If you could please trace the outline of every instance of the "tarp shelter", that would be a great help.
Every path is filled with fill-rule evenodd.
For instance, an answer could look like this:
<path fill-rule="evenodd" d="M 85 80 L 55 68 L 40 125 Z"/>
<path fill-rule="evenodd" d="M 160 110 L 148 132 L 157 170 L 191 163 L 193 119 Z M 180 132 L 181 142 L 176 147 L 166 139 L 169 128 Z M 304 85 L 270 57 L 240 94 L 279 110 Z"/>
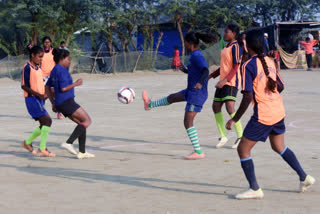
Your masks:
<path fill-rule="evenodd" d="M 299 45 L 300 41 L 305 40 L 306 36 L 302 34 L 308 32 L 308 30 L 315 31 L 320 31 L 320 22 L 309 22 L 277 22 L 275 24 L 262 28 L 264 32 L 269 34 L 268 42 L 269 40 L 269 46 L 271 50 L 279 50 L 282 61 L 288 68 L 306 68 L 305 54 L 304 50 L 300 50 Z M 315 35 L 315 39 L 319 39 L 319 34 Z"/>

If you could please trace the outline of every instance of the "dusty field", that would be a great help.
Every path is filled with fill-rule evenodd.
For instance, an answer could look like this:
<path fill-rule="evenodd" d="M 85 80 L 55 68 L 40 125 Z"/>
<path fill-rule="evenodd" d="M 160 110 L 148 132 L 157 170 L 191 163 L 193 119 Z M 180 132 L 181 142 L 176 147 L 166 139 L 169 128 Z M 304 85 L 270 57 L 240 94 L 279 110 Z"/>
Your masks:
<path fill-rule="evenodd" d="M 146 88 L 153 99 L 157 99 L 186 88 L 186 75 L 172 72 L 150 73 L 138 72 L 134 74 L 104 75 L 95 75 L 81 74 L 75 75 L 74 79 L 80 77 L 84 79 L 84 85 L 76 89 L 76 101 L 92 116 L 93 124 L 88 128 L 87 148 L 97 156 L 93 160 L 78 160 L 59 147 L 68 137 L 76 125 L 68 120 L 57 120 L 48 102 L 46 106 L 54 121 L 48 139 L 48 148 L 56 153 L 58 157 L 49 159 L 32 156 L 19 145 L 38 124 L 30 118 L 27 112 L 19 82 L 0 78 L 0 161 L 0 213 L 69 213 L 77 213 L 148 214 L 152 213 L 161 214 L 243 213 L 320 213 L 320 146 L 319 142 L 320 136 L 320 71 L 308 72 L 301 71 L 281 71 L 286 85 L 283 95 L 287 114 L 286 121 L 287 128 L 286 143 L 296 154 L 305 170 L 319 180 L 310 191 L 300 194 L 296 192 L 299 184 L 298 177 L 280 157 L 271 150 L 269 142 L 257 144 L 253 151 L 253 155 L 258 181 L 265 194 L 264 200 L 238 201 L 234 199 L 234 195 L 246 189 L 248 185 L 240 165 L 236 150 L 230 149 L 235 137 L 235 132 L 228 132 L 231 141 L 222 149 L 215 149 L 218 133 L 211 107 L 216 80 L 211 80 L 209 86 L 209 97 L 202 112 L 196 116 L 195 125 L 199 133 L 200 143 L 207 156 L 204 160 L 194 161 L 186 161 L 181 158 L 192 151 L 192 146 L 188 139 L 183 125 L 184 103 L 154 109 L 149 112 L 144 111 L 140 93 Z M 116 93 L 121 86 L 131 86 L 137 93 L 135 101 L 129 105 L 122 104 L 117 100 Z M 242 120 L 244 127 L 252 113 L 251 107 Z M 225 120 L 229 118 L 224 108 Z M 39 138 L 33 144 L 38 147 Z M 242 97 L 239 93 L 237 105 Z"/>

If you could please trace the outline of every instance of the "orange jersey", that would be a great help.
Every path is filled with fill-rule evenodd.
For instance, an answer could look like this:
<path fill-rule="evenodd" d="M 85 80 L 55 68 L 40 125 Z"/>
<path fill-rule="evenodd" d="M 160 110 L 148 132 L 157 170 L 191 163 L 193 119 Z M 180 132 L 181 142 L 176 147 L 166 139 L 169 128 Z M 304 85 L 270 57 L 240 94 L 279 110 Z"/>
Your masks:
<path fill-rule="evenodd" d="M 220 80 L 222 80 L 226 78 L 231 71 L 234 65 L 240 64 L 241 62 L 242 55 L 243 51 L 241 47 L 239 45 L 237 41 L 233 42 L 234 43 L 229 44 L 223 49 L 221 53 L 220 68 Z M 240 88 L 241 77 L 240 66 L 239 66 L 238 70 L 235 76 L 229 81 L 225 84 L 233 87 Z"/>
<path fill-rule="evenodd" d="M 50 76 L 50 74 L 52 70 L 56 63 L 54 61 L 53 57 L 54 57 L 52 53 L 52 49 L 50 49 L 49 52 L 44 51 L 44 55 L 42 59 L 41 66 L 40 65 L 42 72 L 43 70 L 43 76 L 45 77 Z"/>
<path fill-rule="evenodd" d="M 313 46 L 314 46 L 319 42 L 316 40 L 312 40 L 309 42 L 303 41 L 299 42 L 304 46 L 306 54 L 312 54 L 314 53 Z"/>
<path fill-rule="evenodd" d="M 34 91 L 40 94 L 44 95 L 45 93 L 45 88 L 44 83 L 42 70 L 38 67 L 36 67 L 32 66 L 29 62 L 25 64 L 22 70 L 22 73 L 21 86 L 26 86 L 30 88 Z M 24 92 L 24 97 L 27 97 L 32 96 L 32 95 L 25 91 Z"/>
<path fill-rule="evenodd" d="M 253 56 L 252 58 L 245 63 L 242 67 L 242 91 L 248 91 L 253 93 L 253 103 L 254 113 L 253 118 L 257 119 L 261 123 L 267 125 L 273 125 L 277 123 L 282 120 L 285 116 L 285 111 L 282 99 L 277 89 L 274 93 L 265 89 L 267 89 L 267 85 L 268 77 L 266 76 L 261 62 L 257 56 Z M 278 72 L 277 74 L 275 63 L 272 58 L 268 57 L 264 57 L 268 67 L 269 72 L 269 76 L 283 86 L 283 82 Z"/>

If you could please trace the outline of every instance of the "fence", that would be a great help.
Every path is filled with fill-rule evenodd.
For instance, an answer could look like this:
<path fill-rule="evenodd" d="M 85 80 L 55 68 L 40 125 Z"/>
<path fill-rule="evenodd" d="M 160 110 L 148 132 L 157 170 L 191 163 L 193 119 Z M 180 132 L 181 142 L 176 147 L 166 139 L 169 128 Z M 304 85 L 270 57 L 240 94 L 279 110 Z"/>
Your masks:
<path fill-rule="evenodd" d="M 100 53 L 78 54 L 72 56 L 72 62 L 69 71 L 72 73 L 110 73 L 133 72 L 136 70 L 153 71 L 158 71 L 170 69 L 173 58 L 164 56 L 153 51 L 147 51 L 143 52 L 137 52 L 115 53 L 112 57 L 99 56 Z M 5 77 L 16 79 L 21 77 L 21 70 L 23 66 L 28 60 L 28 56 L 9 56 L 0 60 L 0 78 Z M 214 64 L 216 65 L 220 63 L 220 44 L 217 43 L 202 51 L 204 56 L 206 59 L 209 66 Z M 181 57 L 181 61 L 187 64 L 188 56 Z"/>

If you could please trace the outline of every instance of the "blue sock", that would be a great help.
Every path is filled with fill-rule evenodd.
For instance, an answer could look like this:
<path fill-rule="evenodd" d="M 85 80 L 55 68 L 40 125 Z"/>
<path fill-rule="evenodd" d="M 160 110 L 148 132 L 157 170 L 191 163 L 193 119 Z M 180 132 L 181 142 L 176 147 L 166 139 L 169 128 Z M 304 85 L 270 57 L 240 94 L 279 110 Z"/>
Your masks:
<path fill-rule="evenodd" d="M 282 157 L 297 173 L 299 175 L 300 181 L 304 181 L 307 175 L 306 174 L 302 168 L 294 153 L 287 147 L 285 147 L 285 148 L 280 154 Z"/>
<path fill-rule="evenodd" d="M 242 168 L 249 183 L 251 189 L 256 190 L 260 189 L 259 188 L 259 186 L 256 180 L 256 178 L 254 170 L 254 165 L 251 157 L 243 159 L 240 159 Z"/>

